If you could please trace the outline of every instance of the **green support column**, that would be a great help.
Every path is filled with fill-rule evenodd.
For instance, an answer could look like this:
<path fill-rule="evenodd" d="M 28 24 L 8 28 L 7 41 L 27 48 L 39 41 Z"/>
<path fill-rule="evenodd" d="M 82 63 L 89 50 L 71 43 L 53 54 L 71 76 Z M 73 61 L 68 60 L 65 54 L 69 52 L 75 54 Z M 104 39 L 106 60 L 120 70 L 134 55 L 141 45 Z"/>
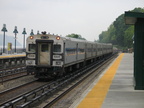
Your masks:
<path fill-rule="evenodd" d="M 135 85 L 134 83 L 135 87 L 135 90 L 144 90 L 144 13 L 129 12 L 125 12 L 125 23 L 128 24 L 133 24 L 134 26 L 134 75 Z"/>
<path fill-rule="evenodd" d="M 140 18 L 138 18 L 136 23 L 135 24 L 135 36 L 134 38 L 135 42 L 134 46 L 135 50 L 135 56 L 134 54 L 135 62 L 134 61 L 135 68 L 135 73 L 134 71 L 135 75 L 135 82 L 136 84 L 135 89 L 138 90 L 144 90 L 144 19 Z"/>

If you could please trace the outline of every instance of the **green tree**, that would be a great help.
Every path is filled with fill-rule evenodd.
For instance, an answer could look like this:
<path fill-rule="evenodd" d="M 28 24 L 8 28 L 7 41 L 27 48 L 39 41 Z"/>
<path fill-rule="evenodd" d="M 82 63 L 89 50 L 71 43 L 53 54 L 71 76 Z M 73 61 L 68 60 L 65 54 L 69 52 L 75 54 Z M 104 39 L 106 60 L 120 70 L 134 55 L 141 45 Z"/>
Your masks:
<path fill-rule="evenodd" d="M 86 40 L 85 38 L 82 38 L 82 36 L 77 34 L 71 33 L 73 34 L 66 35 L 66 37 L 77 38 L 77 39 Z"/>
<path fill-rule="evenodd" d="M 139 8 L 135 8 L 135 9 L 131 11 L 133 12 L 137 12 L 144 13 L 144 8 L 137 7 Z"/>
<path fill-rule="evenodd" d="M 133 39 L 132 38 L 134 34 L 134 26 L 129 27 L 126 31 L 125 29 L 124 38 L 124 46 L 128 48 L 131 48 L 133 45 Z"/>
<path fill-rule="evenodd" d="M 116 30 L 115 29 L 116 40 L 116 44 L 120 46 L 124 46 L 124 32 L 129 26 L 130 25 L 125 25 L 124 18 L 124 14 L 120 15 L 116 20 L 115 22 L 114 20 L 114 26 Z"/>
<path fill-rule="evenodd" d="M 111 24 L 107 30 L 108 31 L 103 31 L 99 36 L 99 42 L 107 42 L 105 43 L 109 42 L 112 43 L 120 48 L 126 49 L 127 48 L 131 48 L 132 46 L 132 37 L 134 33 L 134 27 L 131 25 L 126 25 L 124 21 L 124 14 L 122 14 L 118 17 L 117 17 L 115 21 Z M 136 8 L 130 11 L 134 12 L 143 12 L 144 14 L 144 8 Z"/>
<path fill-rule="evenodd" d="M 111 24 L 107 31 L 103 31 L 99 36 L 99 41 L 103 43 L 103 42 L 107 43 L 112 42 L 110 43 L 114 43 L 115 37 L 115 29 L 113 24 Z"/>
<path fill-rule="evenodd" d="M 101 42 L 105 42 L 107 40 L 105 40 L 107 33 L 107 31 L 103 31 L 99 36 L 99 41 Z"/>

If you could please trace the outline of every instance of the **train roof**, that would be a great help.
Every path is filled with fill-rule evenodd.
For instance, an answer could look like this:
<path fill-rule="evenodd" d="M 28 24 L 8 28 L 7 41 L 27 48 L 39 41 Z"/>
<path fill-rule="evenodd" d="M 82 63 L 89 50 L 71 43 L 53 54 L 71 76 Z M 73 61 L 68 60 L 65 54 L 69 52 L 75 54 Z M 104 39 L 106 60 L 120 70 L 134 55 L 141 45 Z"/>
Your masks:
<path fill-rule="evenodd" d="M 59 36 L 60 35 L 48 34 L 40 34 L 36 35 L 32 35 L 35 37 L 48 36 L 53 37 L 57 37 L 58 36 L 64 41 L 72 41 L 79 42 L 90 43 L 95 44 L 96 43 L 96 44 L 109 45 L 113 45 L 110 43 L 104 43 L 94 42 L 80 39 L 68 37 Z M 30 37 L 29 35 L 28 39 Z"/>

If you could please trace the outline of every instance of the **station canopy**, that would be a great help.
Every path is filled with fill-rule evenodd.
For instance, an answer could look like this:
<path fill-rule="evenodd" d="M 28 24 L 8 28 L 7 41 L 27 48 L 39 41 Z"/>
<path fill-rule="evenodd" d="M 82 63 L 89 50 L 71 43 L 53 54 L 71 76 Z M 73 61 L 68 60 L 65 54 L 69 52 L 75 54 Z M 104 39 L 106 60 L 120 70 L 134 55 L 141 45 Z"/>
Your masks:
<path fill-rule="evenodd" d="M 144 13 L 134 12 L 133 12 L 127 11 L 129 12 L 125 12 L 125 24 L 132 25 L 134 25 L 136 22 L 138 18 L 143 18 L 144 20 Z"/>

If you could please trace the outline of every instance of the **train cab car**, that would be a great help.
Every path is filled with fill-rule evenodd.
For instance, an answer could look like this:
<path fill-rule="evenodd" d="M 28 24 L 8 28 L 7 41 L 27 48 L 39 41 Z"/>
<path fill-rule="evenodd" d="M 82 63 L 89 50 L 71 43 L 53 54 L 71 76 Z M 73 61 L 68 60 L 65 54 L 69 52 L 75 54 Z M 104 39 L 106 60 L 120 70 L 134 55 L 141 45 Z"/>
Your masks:
<path fill-rule="evenodd" d="M 63 41 L 59 36 L 47 34 L 47 35 L 44 33 L 40 35 L 29 36 L 27 39 L 26 50 L 26 61 L 27 71 L 30 72 L 35 72 L 36 76 L 36 77 L 40 78 L 40 76 L 44 77 L 50 76 L 47 74 L 53 74 L 51 75 L 57 74 L 53 72 L 53 70 L 58 71 L 60 71 L 62 69 L 63 65 Z M 48 70 L 49 72 L 49 73 L 47 72 Z"/>

